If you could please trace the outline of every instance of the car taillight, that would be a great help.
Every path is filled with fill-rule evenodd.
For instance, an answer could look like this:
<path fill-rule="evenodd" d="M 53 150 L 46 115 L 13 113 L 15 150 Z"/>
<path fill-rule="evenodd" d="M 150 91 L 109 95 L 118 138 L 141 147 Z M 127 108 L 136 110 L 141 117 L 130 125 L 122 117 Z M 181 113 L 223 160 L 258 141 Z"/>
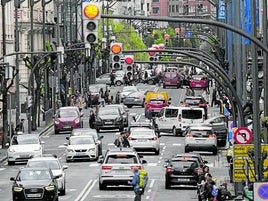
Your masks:
<path fill-rule="evenodd" d="M 107 166 L 103 165 L 102 168 L 102 170 L 111 170 L 112 168 L 112 166 Z"/>
<path fill-rule="evenodd" d="M 166 172 L 169 173 L 171 173 L 175 171 L 171 168 L 166 168 Z"/>
<path fill-rule="evenodd" d="M 136 96 L 138 97 L 134 97 L 134 99 L 140 99 L 140 97 Z"/>
<path fill-rule="evenodd" d="M 205 104 L 199 104 L 199 107 L 205 107 L 207 105 Z"/>
<path fill-rule="evenodd" d="M 151 140 L 156 141 L 157 139 L 157 137 L 153 137 L 152 139 L 151 137 Z"/>
<path fill-rule="evenodd" d="M 192 134 L 188 134 L 187 133 L 186 138 L 193 138 L 193 135 Z"/>
<path fill-rule="evenodd" d="M 137 140 L 135 138 L 129 137 L 128 140 Z"/>
<path fill-rule="evenodd" d="M 216 138 L 216 135 L 215 134 L 211 134 L 210 133 L 209 138 Z"/>
<path fill-rule="evenodd" d="M 132 170 L 136 168 L 140 170 L 143 168 L 140 166 L 130 166 L 130 170 L 131 168 Z"/>

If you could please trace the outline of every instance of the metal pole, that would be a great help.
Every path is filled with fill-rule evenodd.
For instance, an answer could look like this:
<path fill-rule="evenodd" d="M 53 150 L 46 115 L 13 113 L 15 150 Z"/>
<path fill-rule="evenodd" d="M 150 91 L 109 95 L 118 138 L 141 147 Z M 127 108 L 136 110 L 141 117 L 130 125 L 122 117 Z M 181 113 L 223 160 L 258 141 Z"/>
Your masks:
<path fill-rule="evenodd" d="M 264 53 L 263 56 L 263 68 L 264 74 L 263 78 L 264 92 L 264 115 L 265 117 L 268 116 L 268 88 L 267 90 L 268 82 L 268 57 L 267 53 Z M 263 1 L 263 43 L 267 46 L 268 46 L 267 29 L 267 1 Z M 264 143 L 267 144 L 268 142 L 268 127 L 266 126 L 264 126 Z"/>
<path fill-rule="evenodd" d="M 252 67 L 252 77 L 253 75 L 252 81 L 253 89 L 252 87 L 253 95 L 253 131 L 254 139 L 253 137 L 254 147 L 254 155 L 255 161 L 254 159 L 255 176 L 257 180 L 257 181 L 261 181 L 262 177 L 262 168 L 261 147 L 261 142 L 259 132 L 260 134 L 260 120 L 259 95 L 259 85 L 258 74 L 257 53 L 257 49 L 256 45 L 251 42 L 251 47 Z M 252 36 L 256 37 L 256 0 L 251 0 L 251 30 Z"/>
<path fill-rule="evenodd" d="M 6 0 L 1 0 L 2 12 L 2 47 L 3 55 L 6 55 L 6 27 L 5 12 L 5 6 L 7 2 Z"/>

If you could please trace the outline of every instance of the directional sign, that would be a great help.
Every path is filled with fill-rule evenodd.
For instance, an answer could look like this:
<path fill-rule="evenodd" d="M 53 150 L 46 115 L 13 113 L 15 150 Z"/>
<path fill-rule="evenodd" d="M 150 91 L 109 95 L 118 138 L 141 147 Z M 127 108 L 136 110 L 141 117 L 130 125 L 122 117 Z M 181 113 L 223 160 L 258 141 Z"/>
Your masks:
<path fill-rule="evenodd" d="M 245 159 L 234 159 L 234 163 L 233 164 L 235 169 L 237 169 L 245 167 L 247 163 Z M 247 159 L 248 163 L 248 165 L 252 168 L 254 168 L 254 164 L 252 160 L 251 159 Z M 268 167 L 268 159 L 265 159 L 263 163 L 263 167 Z"/>
<path fill-rule="evenodd" d="M 262 182 L 254 182 L 254 201 L 263 201 L 267 200 L 268 201 L 268 184 L 265 182 L 266 183 Z"/>
<path fill-rule="evenodd" d="M 237 145 L 236 143 L 233 147 L 233 152 L 234 158 L 239 157 L 248 157 L 248 151 L 254 149 L 254 148 L 253 144 L 247 145 Z"/>
<path fill-rule="evenodd" d="M 237 144 L 250 144 L 252 141 L 253 136 L 251 130 L 246 127 L 239 127 L 239 129 L 238 127 L 234 133 L 234 139 Z"/>

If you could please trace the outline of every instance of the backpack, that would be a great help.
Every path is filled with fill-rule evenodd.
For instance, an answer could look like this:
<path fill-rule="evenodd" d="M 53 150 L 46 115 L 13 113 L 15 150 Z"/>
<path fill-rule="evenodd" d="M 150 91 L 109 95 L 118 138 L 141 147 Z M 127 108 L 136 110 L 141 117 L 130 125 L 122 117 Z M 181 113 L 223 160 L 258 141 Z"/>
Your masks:
<path fill-rule="evenodd" d="M 218 193 L 218 188 L 217 190 L 216 186 L 213 186 L 211 193 L 213 197 L 217 197 Z"/>
<path fill-rule="evenodd" d="M 139 187 L 141 188 L 145 188 L 147 184 L 148 178 L 148 174 L 146 170 L 145 169 L 141 169 L 139 172 Z"/>

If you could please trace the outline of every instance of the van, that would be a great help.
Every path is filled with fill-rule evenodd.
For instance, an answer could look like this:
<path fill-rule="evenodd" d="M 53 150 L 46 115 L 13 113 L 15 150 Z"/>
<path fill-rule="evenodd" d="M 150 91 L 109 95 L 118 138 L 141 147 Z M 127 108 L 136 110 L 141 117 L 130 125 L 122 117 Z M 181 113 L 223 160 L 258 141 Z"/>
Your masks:
<path fill-rule="evenodd" d="M 159 130 L 159 132 L 164 132 L 171 133 L 175 136 L 179 135 L 178 134 L 182 135 L 182 134 L 189 125 L 193 123 L 200 123 L 204 122 L 205 118 L 205 112 L 203 108 L 191 107 L 184 107 L 171 106 L 167 107 L 163 107 L 159 113 L 155 120 Z"/>

